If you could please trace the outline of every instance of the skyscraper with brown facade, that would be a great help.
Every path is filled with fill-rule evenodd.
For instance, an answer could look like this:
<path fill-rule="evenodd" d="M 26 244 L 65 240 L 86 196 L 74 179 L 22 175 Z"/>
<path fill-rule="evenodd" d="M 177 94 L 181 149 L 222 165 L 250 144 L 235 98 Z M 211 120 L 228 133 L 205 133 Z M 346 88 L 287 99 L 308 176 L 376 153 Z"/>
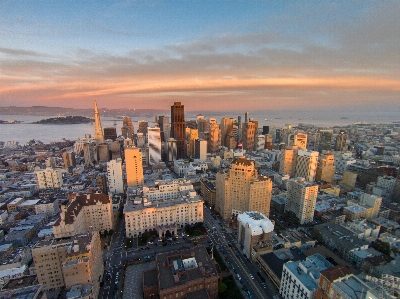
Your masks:
<path fill-rule="evenodd" d="M 171 137 L 177 140 L 177 159 L 184 158 L 185 154 L 185 124 L 184 109 L 184 105 L 181 104 L 181 102 L 175 102 L 173 106 L 171 106 Z"/>

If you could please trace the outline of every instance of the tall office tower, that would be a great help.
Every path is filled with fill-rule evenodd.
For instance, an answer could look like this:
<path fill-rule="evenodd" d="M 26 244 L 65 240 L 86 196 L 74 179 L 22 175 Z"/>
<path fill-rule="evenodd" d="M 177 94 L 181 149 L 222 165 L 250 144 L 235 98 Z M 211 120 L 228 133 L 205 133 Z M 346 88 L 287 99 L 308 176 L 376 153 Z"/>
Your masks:
<path fill-rule="evenodd" d="M 99 293 L 104 269 L 104 265 L 102 259 L 102 248 L 100 236 L 98 232 L 94 232 L 83 235 L 77 235 L 72 237 L 60 239 L 47 239 L 37 242 L 32 249 L 32 258 L 33 258 L 38 281 L 42 286 L 42 290 L 47 291 L 58 290 L 64 287 L 68 290 L 73 286 L 78 285 L 90 286 L 87 288 L 91 295 L 85 295 L 85 298 L 97 298 Z M 18 298 L 26 297 L 24 296 Z"/>
<path fill-rule="evenodd" d="M 209 124 L 207 120 L 208 119 L 206 119 L 200 118 L 202 119 L 198 119 L 197 125 L 199 137 L 205 139 L 204 132 L 208 132 L 209 130 Z"/>
<path fill-rule="evenodd" d="M 272 150 L 273 148 L 273 139 L 271 135 L 270 134 L 266 134 L 268 135 L 265 135 L 265 149 Z"/>
<path fill-rule="evenodd" d="M 310 223 L 313 222 L 314 211 L 318 194 L 318 185 L 308 182 L 302 177 L 290 179 L 288 181 L 288 187 L 285 205 L 285 211 L 293 212 L 299 220 L 300 224 Z"/>
<path fill-rule="evenodd" d="M 346 145 L 347 137 L 346 131 L 342 130 L 341 129 L 339 133 L 336 137 L 334 150 L 337 151 L 345 151 L 347 148 L 347 143 Z"/>
<path fill-rule="evenodd" d="M 173 138 L 169 138 L 167 141 L 167 158 L 169 162 L 176 161 L 177 159 L 177 141 Z"/>
<path fill-rule="evenodd" d="M 196 129 L 189 129 L 188 140 L 188 156 L 194 156 L 195 154 L 195 140 L 199 138 L 198 134 L 198 130 Z"/>
<path fill-rule="evenodd" d="M 122 158 L 122 150 L 123 146 L 121 146 L 121 144 L 117 141 L 115 141 L 110 144 L 111 158 L 111 159 L 116 160 L 114 159 Z"/>
<path fill-rule="evenodd" d="M 255 140 L 255 136 L 258 128 L 257 127 L 255 122 L 251 121 L 243 123 L 242 132 L 242 139 L 243 149 L 247 151 L 252 151 L 254 150 Z"/>
<path fill-rule="evenodd" d="M 300 133 L 298 131 L 295 135 L 294 133 L 294 145 L 298 146 L 300 150 L 301 149 L 306 150 L 307 145 L 307 141 L 308 135 L 304 133 Z"/>
<path fill-rule="evenodd" d="M 269 126 L 263 126 L 262 130 L 262 134 L 265 135 L 269 134 L 270 128 Z"/>
<path fill-rule="evenodd" d="M 207 156 L 207 141 L 202 139 L 197 139 L 195 140 L 195 144 L 194 155 L 195 159 L 206 160 Z"/>
<path fill-rule="evenodd" d="M 334 155 L 330 154 L 324 154 L 326 155 L 321 155 L 321 156 L 318 162 L 318 166 L 317 167 L 315 180 L 317 181 L 321 181 L 329 183 L 333 183 L 334 179 L 335 170 L 334 161 Z"/>
<path fill-rule="evenodd" d="M 157 122 L 160 129 L 161 139 L 162 142 L 164 142 L 170 138 L 170 134 L 171 128 L 168 116 L 157 116 L 156 119 L 156 124 Z"/>
<path fill-rule="evenodd" d="M 145 136 L 147 135 L 148 121 L 146 120 L 141 120 L 139 121 L 138 122 L 138 126 L 137 133 L 141 133 Z"/>
<path fill-rule="evenodd" d="M 142 133 L 137 133 L 137 139 L 136 141 L 137 147 L 142 149 L 145 148 L 146 144 L 146 138 L 144 134 Z M 147 132 L 147 129 L 146 130 Z"/>
<path fill-rule="evenodd" d="M 280 157 L 279 172 L 280 174 L 289 175 L 290 177 L 294 177 L 297 159 L 298 146 L 294 146 L 290 148 L 285 148 L 281 150 Z"/>
<path fill-rule="evenodd" d="M 121 130 L 122 136 L 125 138 L 129 138 L 133 140 L 134 138 L 134 128 L 132 120 L 130 117 L 124 117 L 123 120 L 123 124 Z"/>
<path fill-rule="evenodd" d="M 226 146 L 229 150 L 233 149 L 236 149 L 237 145 L 236 135 L 234 134 L 229 134 L 226 139 Z"/>
<path fill-rule="evenodd" d="M 306 180 L 310 182 L 314 182 L 315 180 L 316 171 L 318 162 L 318 159 L 319 153 L 314 151 L 308 151 L 300 149 L 299 149 L 297 153 L 297 159 L 296 164 L 295 177 L 302 177 L 306 179 Z"/>
<path fill-rule="evenodd" d="M 38 170 L 34 171 L 34 173 L 39 189 L 60 189 L 63 184 L 62 172 L 65 172 L 65 170 L 57 169 L 47 168 L 43 170 Z"/>
<path fill-rule="evenodd" d="M 109 128 L 104 128 L 104 140 L 111 140 L 113 141 L 117 139 L 117 135 L 116 128 L 114 127 L 107 127 Z"/>
<path fill-rule="evenodd" d="M 237 141 L 240 142 L 242 141 L 242 127 L 241 116 L 238 116 L 237 122 L 238 124 L 238 130 L 237 137 Z"/>
<path fill-rule="evenodd" d="M 95 126 L 94 130 L 95 130 L 94 134 L 94 138 L 98 141 L 100 142 L 104 141 L 103 131 L 101 123 L 96 100 L 94 102 L 94 120 L 95 120 L 94 124 Z"/>
<path fill-rule="evenodd" d="M 258 135 L 257 138 L 256 149 L 255 147 L 256 151 L 259 151 L 264 150 L 265 146 L 265 135 Z"/>
<path fill-rule="evenodd" d="M 148 139 L 149 153 L 148 160 L 150 165 L 158 164 L 161 160 L 161 143 L 160 128 L 156 127 L 157 128 L 150 128 L 149 126 L 148 131 Z"/>
<path fill-rule="evenodd" d="M 184 109 L 184 105 L 181 104 L 181 102 L 175 102 L 173 106 L 171 106 L 171 137 L 177 140 L 177 158 L 180 159 L 185 157 L 185 129 L 186 125 L 185 124 Z"/>
<path fill-rule="evenodd" d="M 215 120 L 215 122 L 210 119 L 210 127 L 208 143 L 208 150 L 210 153 L 214 153 L 218 151 L 218 150 L 221 145 L 221 130 L 219 125 Z"/>
<path fill-rule="evenodd" d="M 64 168 L 74 167 L 76 166 L 76 162 L 75 155 L 73 151 L 67 151 L 62 154 L 64 164 Z"/>
<path fill-rule="evenodd" d="M 315 142 L 314 146 L 314 150 L 320 152 L 320 154 L 323 150 L 327 151 L 329 151 L 331 150 L 331 146 L 333 134 L 333 131 L 331 130 L 318 130 L 316 134 Z"/>
<path fill-rule="evenodd" d="M 232 118 L 227 118 L 225 117 L 221 119 L 221 126 L 220 124 L 221 131 L 221 145 L 226 146 L 227 146 L 226 142 L 227 136 L 233 133 L 233 129 L 234 119 Z"/>
<path fill-rule="evenodd" d="M 204 119 L 204 116 L 202 114 L 198 114 L 196 118 L 197 125 L 199 122 L 199 120 Z"/>
<path fill-rule="evenodd" d="M 285 124 L 285 125 L 280 131 L 280 142 L 282 142 L 288 145 L 289 135 L 292 134 L 292 125 L 290 124 Z"/>
<path fill-rule="evenodd" d="M 279 142 L 280 142 L 281 138 L 281 130 L 280 128 L 276 128 L 275 133 L 275 140 Z"/>
<path fill-rule="evenodd" d="M 231 165 L 228 173 L 218 172 L 216 176 L 216 209 L 223 217 L 225 219 L 229 218 L 233 215 L 237 215 L 247 211 L 257 211 L 269 217 L 272 189 L 272 181 L 266 177 L 258 176 L 258 173 L 254 166 L 254 162 L 241 155 L 233 161 Z"/>
<path fill-rule="evenodd" d="M 249 112 L 245 112 L 245 123 L 248 123 L 249 121 Z"/>
<path fill-rule="evenodd" d="M 127 183 L 128 187 L 141 186 L 143 185 L 143 170 L 142 153 L 140 149 L 138 148 L 125 148 L 124 153 L 125 151 L 125 161 L 126 167 Z"/>
<path fill-rule="evenodd" d="M 108 162 L 110 160 L 110 156 L 109 145 L 106 143 L 100 143 L 102 144 L 98 144 L 97 149 L 98 147 L 98 153 L 99 161 L 102 162 Z"/>
<path fill-rule="evenodd" d="M 85 166 L 91 166 L 98 161 L 97 146 L 98 145 L 94 142 L 88 142 L 83 145 L 83 150 L 84 156 Z"/>
<path fill-rule="evenodd" d="M 118 159 L 116 160 L 111 160 L 111 161 L 107 163 L 108 188 L 110 193 L 115 194 L 124 193 L 123 175 L 122 168 L 122 159 Z"/>

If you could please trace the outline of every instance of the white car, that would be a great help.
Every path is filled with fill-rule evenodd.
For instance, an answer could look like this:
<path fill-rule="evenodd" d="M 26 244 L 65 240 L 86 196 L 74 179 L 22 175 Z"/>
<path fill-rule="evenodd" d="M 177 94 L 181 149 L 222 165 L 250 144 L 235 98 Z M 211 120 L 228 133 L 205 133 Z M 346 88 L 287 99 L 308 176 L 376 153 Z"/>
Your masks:
<path fill-rule="evenodd" d="M 252 280 L 254 280 L 254 276 L 251 274 L 249 274 L 249 275 Z"/>

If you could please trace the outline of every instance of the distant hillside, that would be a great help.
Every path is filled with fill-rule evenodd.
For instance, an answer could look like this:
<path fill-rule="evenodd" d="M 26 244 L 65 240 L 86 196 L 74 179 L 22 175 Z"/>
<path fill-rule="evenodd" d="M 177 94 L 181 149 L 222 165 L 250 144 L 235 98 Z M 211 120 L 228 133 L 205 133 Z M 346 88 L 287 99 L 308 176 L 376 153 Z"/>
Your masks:
<path fill-rule="evenodd" d="M 93 119 L 82 116 L 67 116 L 65 117 L 60 117 L 45 119 L 35 122 L 32 123 L 34 124 L 78 124 L 89 123 L 93 122 Z"/>

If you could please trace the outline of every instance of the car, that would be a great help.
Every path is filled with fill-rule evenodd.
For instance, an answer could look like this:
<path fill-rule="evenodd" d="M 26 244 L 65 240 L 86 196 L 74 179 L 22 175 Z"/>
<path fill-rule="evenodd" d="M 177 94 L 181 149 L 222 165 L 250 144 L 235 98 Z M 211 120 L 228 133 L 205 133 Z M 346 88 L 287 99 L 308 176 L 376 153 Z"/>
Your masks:
<path fill-rule="evenodd" d="M 249 275 L 252 280 L 254 280 L 254 276 L 251 274 L 249 274 Z"/>
<path fill-rule="evenodd" d="M 153 245 L 154 243 L 150 241 L 148 243 L 149 245 Z"/>
<path fill-rule="evenodd" d="M 265 290 L 267 287 L 265 283 L 263 281 L 262 285 Z"/>
<path fill-rule="evenodd" d="M 238 279 L 240 280 L 241 278 L 239 274 L 237 274 Z"/>
<path fill-rule="evenodd" d="M 247 291 L 247 294 L 249 298 L 252 298 L 252 295 L 250 291 Z"/>

